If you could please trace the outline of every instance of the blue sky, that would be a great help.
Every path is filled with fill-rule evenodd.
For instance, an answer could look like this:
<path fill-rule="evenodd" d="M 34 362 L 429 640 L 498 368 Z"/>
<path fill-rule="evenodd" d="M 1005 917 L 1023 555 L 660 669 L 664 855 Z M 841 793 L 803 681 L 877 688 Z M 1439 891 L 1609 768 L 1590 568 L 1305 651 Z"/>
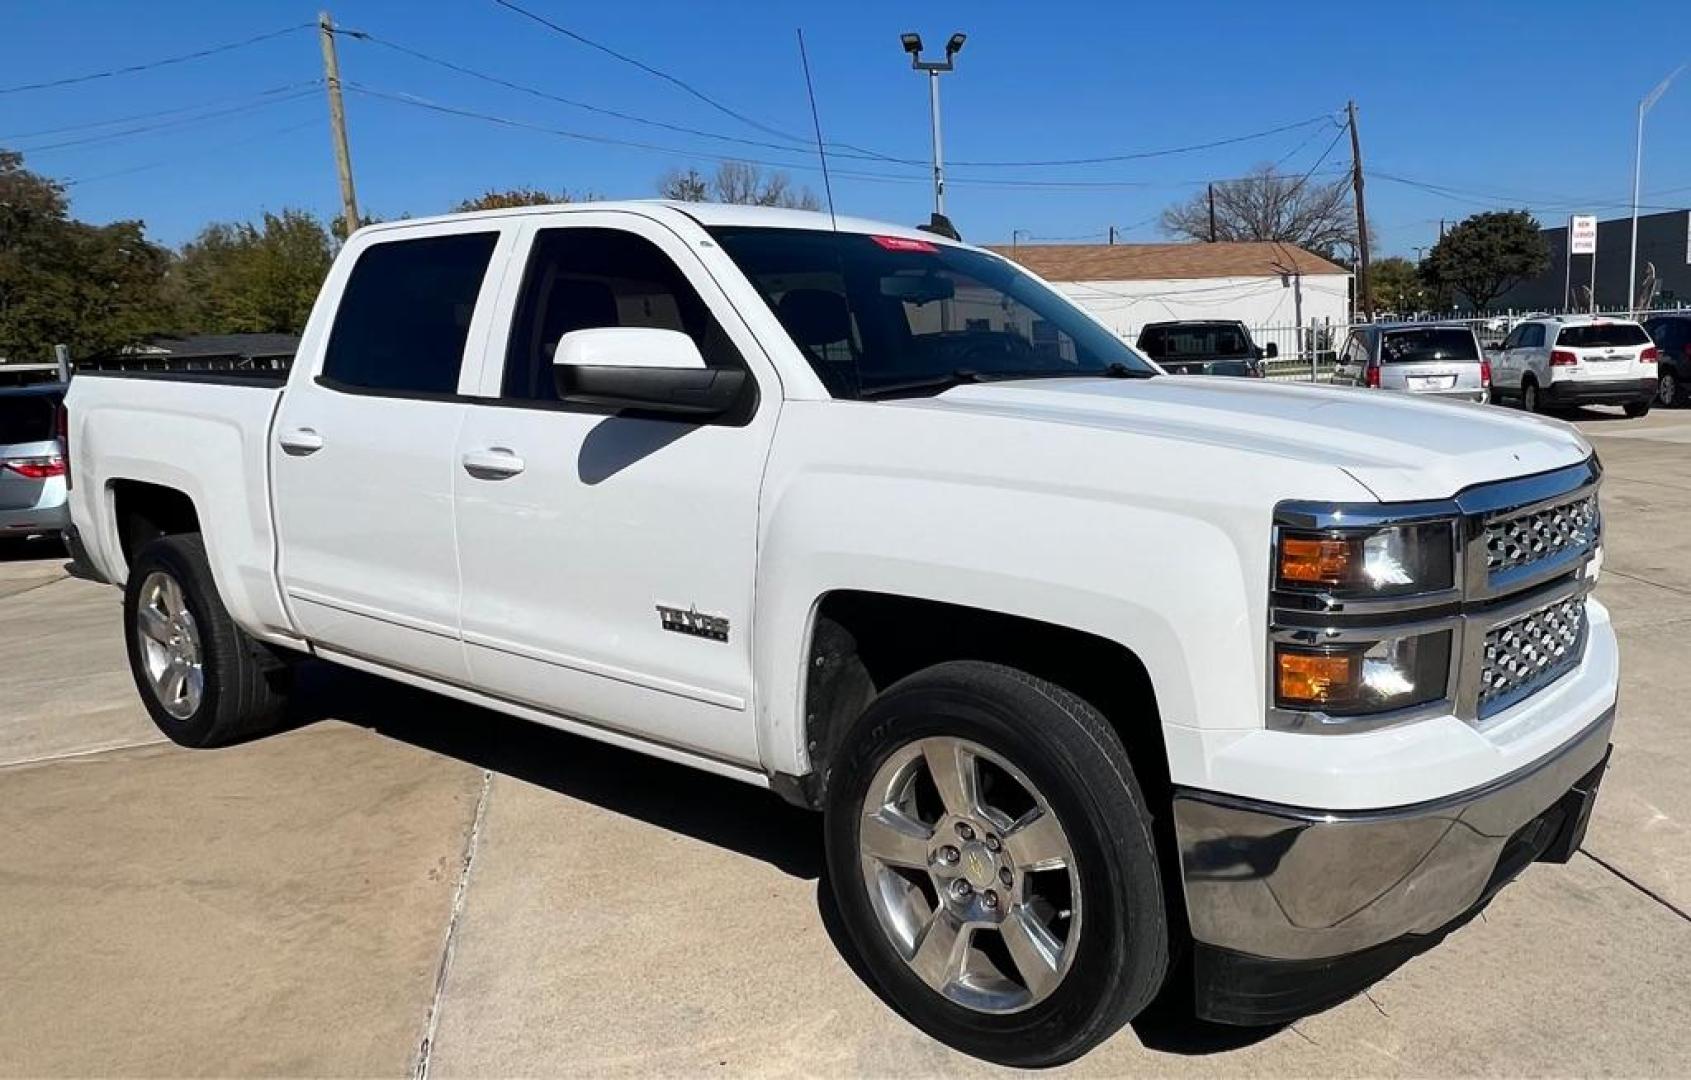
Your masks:
<path fill-rule="evenodd" d="M 1114 223 L 1125 240 L 1155 240 L 1157 211 L 1203 185 L 1272 161 L 1298 174 L 1315 166 L 1339 129 L 1324 122 L 1207 150 L 1098 165 L 1000 168 L 962 163 L 1089 158 L 1217 141 L 1339 112 L 1351 96 L 1360 105 L 1370 218 L 1384 254 L 1409 254 L 1436 239 L 1438 222 L 1501 205 L 1531 205 L 1549 225 L 1576 208 L 1619 217 L 1630 194 L 1634 107 L 1641 95 L 1691 54 L 1680 3 L 1415 3 L 1360 17 L 1343 4 L 930 3 L 709 3 L 644 0 L 638 5 L 520 0 L 521 5 L 677 76 L 767 127 L 806 137 L 811 129 L 793 29 L 804 27 L 826 139 L 917 164 L 835 158 L 834 198 L 840 211 L 916 223 L 930 211 L 926 78 L 911 71 L 896 36 L 916 29 L 933 49 L 955 29 L 970 35 L 956 72 L 943 80 L 949 212 L 969 240 L 1099 238 Z M 25 149 L 29 167 L 74 183 L 73 211 L 90 221 L 143 218 L 155 239 L 180 244 L 210 220 L 244 219 L 292 205 L 330 216 L 339 208 L 322 91 L 307 84 L 322 73 L 315 31 L 301 30 L 202 60 L 57 88 L 0 94 L 0 146 Z M 665 153 L 515 129 L 351 91 L 346 103 L 361 207 L 384 216 L 433 213 L 486 188 L 526 185 L 647 198 L 664 170 L 738 155 L 787 163 L 794 179 L 822 191 L 813 156 L 653 128 L 487 84 L 366 41 L 341 40 L 343 78 L 376 90 L 533 125 L 672 148 Z M 330 0 L 338 24 L 547 93 L 669 124 L 755 141 L 785 141 L 722 113 L 673 86 L 534 24 L 491 1 Z M 151 60 L 314 20 L 318 5 L 279 0 L 9 3 L 1 4 L 0 89 Z M 1643 203 L 1691 206 L 1691 72 L 1649 114 Z M 1340 138 L 1315 176 L 1348 166 L 1348 143 Z M 179 108 L 188 111 L 94 129 L 79 125 Z"/>

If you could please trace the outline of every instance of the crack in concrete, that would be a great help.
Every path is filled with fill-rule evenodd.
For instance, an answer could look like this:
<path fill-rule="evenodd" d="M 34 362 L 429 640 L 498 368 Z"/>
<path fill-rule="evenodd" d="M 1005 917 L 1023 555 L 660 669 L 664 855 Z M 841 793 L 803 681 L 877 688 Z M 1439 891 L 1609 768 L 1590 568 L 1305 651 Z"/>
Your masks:
<path fill-rule="evenodd" d="M 0 600 L 9 600 L 36 591 L 40 589 L 69 579 L 69 575 L 62 575 L 15 591 L 0 593 Z"/>
<path fill-rule="evenodd" d="M 0 761 L 0 771 L 77 760 L 167 744 L 169 740 L 162 735 L 157 738 L 138 742 L 76 750 L 11 761 Z"/>
<path fill-rule="evenodd" d="M 1611 574 L 1635 582 L 1659 588 L 1679 594 L 1691 596 L 1691 590 L 1678 586 L 1670 585 L 1627 572 L 1605 565 L 1601 572 L 1605 574 Z"/>
<path fill-rule="evenodd" d="M 413 1073 L 414 1080 L 427 1080 L 447 981 L 455 951 L 457 933 L 466 902 L 467 890 L 485 820 L 493 775 L 484 769 L 475 812 L 466 841 L 438 966 L 432 995 Z"/>
<path fill-rule="evenodd" d="M 1611 863 L 1582 846 L 1578 852 L 1585 856 L 1626 884 L 1663 907 L 1684 921 L 1691 922 L 1691 914 L 1671 901 L 1627 874 Z"/>

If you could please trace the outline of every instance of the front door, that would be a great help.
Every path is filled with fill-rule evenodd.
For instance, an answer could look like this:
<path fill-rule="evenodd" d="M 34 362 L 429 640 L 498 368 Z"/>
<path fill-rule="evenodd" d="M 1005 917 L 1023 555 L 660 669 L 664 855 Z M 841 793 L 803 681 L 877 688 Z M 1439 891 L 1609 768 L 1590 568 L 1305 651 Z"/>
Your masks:
<path fill-rule="evenodd" d="M 338 295 L 332 326 L 310 326 L 296 364 L 310 364 L 313 378 L 292 378 L 275 421 L 271 457 L 282 583 L 291 618 L 302 633 L 317 644 L 404 669 L 456 681 L 467 681 L 468 671 L 458 630 L 459 581 L 454 531 L 454 442 L 467 410 L 458 398 L 461 379 L 473 384 L 479 374 L 479 339 L 484 336 L 504 250 L 499 229 L 482 222 L 474 230 L 463 224 L 355 239 L 360 249 L 336 265 L 324 295 Z M 466 354 L 478 359 L 466 371 Z"/>
<path fill-rule="evenodd" d="M 576 210 L 532 220 L 520 237 L 500 309 L 510 311 L 507 347 L 491 344 L 482 393 L 498 401 L 470 406 L 456 443 L 458 530 L 463 583 L 462 628 L 476 685 L 524 704 L 730 761 L 757 761 L 752 709 L 752 616 L 760 482 L 780 399 L 756 342 L 683 239 L 659 222 L 631 213 Z M 735 414 L 709 423 L 623 415 L 559 402 L 551 362 L 559 339 L 569 331 L 614 326 L 665 328 L 689 333 L 710 366 L 750 367 L 755 390 Z"/>

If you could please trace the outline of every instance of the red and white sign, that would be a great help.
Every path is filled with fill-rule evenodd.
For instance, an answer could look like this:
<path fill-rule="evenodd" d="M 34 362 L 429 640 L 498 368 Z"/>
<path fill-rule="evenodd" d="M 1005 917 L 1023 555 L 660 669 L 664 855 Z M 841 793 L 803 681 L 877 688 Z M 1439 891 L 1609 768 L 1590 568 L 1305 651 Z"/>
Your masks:
<path fill-rule="evenodd" d="M 1569 235 L 1570 239 L 1570 255 L 1595 255 L 1597 246 L 1597 220 L 1596 216 L 1575 215 L 1570 217 Z"/>

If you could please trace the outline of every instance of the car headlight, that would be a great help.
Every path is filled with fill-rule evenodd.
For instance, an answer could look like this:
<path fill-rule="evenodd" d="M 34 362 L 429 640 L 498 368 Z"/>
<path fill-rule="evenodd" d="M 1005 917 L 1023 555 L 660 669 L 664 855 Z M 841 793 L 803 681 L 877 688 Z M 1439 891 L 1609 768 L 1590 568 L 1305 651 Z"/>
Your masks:
<path fill-rule="evenodd" d="M 1455 521 L 1441 520 L 1371 529 L 1279 530 L 1276 553 L 1276 588 L 1292 592 L 1316 592 L 1358 599 L 1444 591 L 1455 586 Z"/>
<path fill-rule="evenodd" d="M 1436 701 L 1447 695 L 1453 634 L 1448 629 L 1415 635 L 1331 646 L 1310 647 L 1299 644 L 1276 643 L 1274 650 L 1275 707 L 1285 710 L 1322 713 L 1334 717 L 1349 717 L 1397 710 Z"/>

